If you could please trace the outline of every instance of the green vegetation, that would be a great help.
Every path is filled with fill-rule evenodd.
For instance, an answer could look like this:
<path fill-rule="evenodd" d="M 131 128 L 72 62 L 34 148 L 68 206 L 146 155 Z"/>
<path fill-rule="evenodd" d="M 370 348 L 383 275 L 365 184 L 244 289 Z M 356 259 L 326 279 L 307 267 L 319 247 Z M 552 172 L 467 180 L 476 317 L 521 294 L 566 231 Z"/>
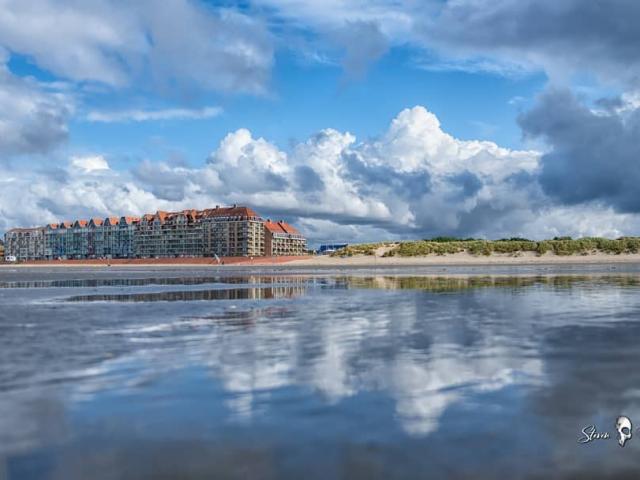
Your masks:
<path fill-rule="evenodd" d="M 350 245 L 335 252 L 330 255 L 333 256 L 343 256 L 366 255 L 374 255 L 377 249 L 383 247 L 390 247 L 396 245 L 396 244 L 388 242 L 379 242 L 381 243 L 376 243 L 358 244 Z"/>
<path fill-rule="evenodd" d="M 398 243 L 379 243 L 352 245 L 333 253 L 338 256 L 367 255 L 374 255 L 377 249 L 381 247 L 389 247 L 384 256 L 401 256 L 406 257 L 432 255 L 443 255 L 467 252 L 473 255 L 482 255 L 501 254 L 518 255 L 524 252 L 533 252 L 538 255 L 543 255 L 550 252 L 556 255 L 586 255 L 599 252 L 609 254 L 640 253 L 640 237 L 624 237 L 616 239 L 589 237 L 574 239 L 570 237 L 556 237 L 552 240 L 535 241 L 517 237 L 497 240 L 459 239 L 451 237 L 437 237 L 431 239 L 412 241 L 405 241 Z"/>

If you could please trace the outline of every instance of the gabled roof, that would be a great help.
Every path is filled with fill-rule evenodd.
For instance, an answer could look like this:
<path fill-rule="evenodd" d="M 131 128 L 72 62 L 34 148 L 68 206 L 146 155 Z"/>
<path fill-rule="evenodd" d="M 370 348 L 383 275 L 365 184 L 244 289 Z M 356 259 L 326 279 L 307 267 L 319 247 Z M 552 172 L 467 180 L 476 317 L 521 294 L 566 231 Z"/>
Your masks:
<path fill-rule="evenodd" d="M 202 211 L 202 216 L 210 218 L 213 217 L 239 217 L 243 218 L 254 217 L 259 217 L 259 215 L 252 209 L 248 207 L 234 205 L 230 207 L 218 207 L 211 209 L 206 209 Z"/>
<path fill-rule="evenodd" d="M 286 232 L 287 233 L 292 234 L 299 235 L 300 233 L 296 228 L 289 224 L 285 222 L 281 222 L 281 226 Z"/>
<path fill-rule="evenodd" d="M 73 226 L 75 227 L 77 226 L 81 228 L 86 227 L 88 223 L 88 221 L 86 220 L 76 220 Z"/>
<path fill-rule="evenodd" d="M 265 228 L 272 233 L 279 233 L 292 234 L 299 235 L 299 231 L 292 226 L 285 222 L 281 221 L 274 222 L 270 220 L 264 222 Z"/>
<path fill-rule="evenodd" d="M 119 218 L 117 217 L 107 217 L 105 220 L 104 224 L 110 226 L 115 226 L 118 224 L 119 220 Z"/>
<path fill-rule="evenodd" d="M 104 222 L 104 220 L 100 218 L 92 218 L 90 222 L 90 225 L 97 226 L 102 226 Z"/>
<path fill-rule="evenodd" d="M 124 224 L 131 225 L 132 223 L 136 223 L 140 221 L 140 218 L 138 217 L 126 216 L 122 217 L 121 218 L 121 223 L 124 222 Z"/>
<path fill-rule="evenodd" d="M 157 211 L 155 217 L 156 218 L 160 220 L 160 223 L 164 223 L 169 213 L 165 211 Z"/>

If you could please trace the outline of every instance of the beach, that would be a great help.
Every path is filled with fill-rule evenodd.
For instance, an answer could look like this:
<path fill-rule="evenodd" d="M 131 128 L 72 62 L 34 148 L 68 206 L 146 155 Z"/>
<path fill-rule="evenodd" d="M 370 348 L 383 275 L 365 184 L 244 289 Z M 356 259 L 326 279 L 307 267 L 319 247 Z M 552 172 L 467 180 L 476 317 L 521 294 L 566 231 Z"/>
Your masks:
<path fill-rule="evenodd" d="M 293 260 L 284 264 L 284 266 L 333 267 L 379 267 L 387 266 L 391 267 L 438 266 L 509 265 L 577 265 L 633 263 L 640 263 L 640 254 L 618 254 L 596 253 L 585 255 L 557 255 L 550 253 L 539 255 L 532 252 L 523 252 L 516 254 L 508 254 L 474 255 L 466 253 L 404 257 L 397 256 L 387 257 L 376 255 L 355 255 L 350 257 L 330 256 L 316 256 Z"/>
<path fill-rule="evenodd" d="M 442 266 L 478 266 L 581 265 L 640 264 L 640 254 L 624 254 L 592 253 L 585 255 L 558 255 L 551 253 L 538 255 L 533 252 L 522 252 L 515 254 L 474 255 L 465 252 L 452 254 L 404 257 L 400 256 L 385 257 L 380 254 L 372 255 L 332 256 L 328 255 L 277 257 L 241 257 L 225 258 L 219 263 L 214 259 L 208 257 L 196 258 L 121 259 L 105 260 L 98 259 L 92 260 L 35 261 L 13 263 L 0 263 L 0 268 L 47 267 L 143 267 L 214 267 L 223 269 L 227 268 L 272 266 L 282 269 L 305 267 L 316 268 L 356 268 Z"/>
<path fill-rule="evenodd" d="M 638 313 L 640 306 L 640 263 L 531 265 L 391 266 L 402 258 L 315 258 L 316 264 L 347 264 L 324 268 L 303 265 L 305 260 L 256 267 L 193 265 L 62 268 L 0 268 L 0 479 L 89 478 L 88 472 L 100 472 L 100 479 L 177 478 L 263 478 L 267 479 L 416 478 L 416 472 L 428 472 L 432 478 L 499 478 L 503 472 L 533 471 L 533 478 L 621 477 L 640 466 L 637 438 L 622 450 L 614 437 L 587 445 L 577 443 L 587 425 L 609 432 L 621 411 L 637 422 L 635 365 L 640 361 Z M 363 263 L 373 259 L 385 268 L 367 268 Z M 438 261 L 438 256 L 405 260 Z M 466 450 L 461 461 L 460 440 Z"/>

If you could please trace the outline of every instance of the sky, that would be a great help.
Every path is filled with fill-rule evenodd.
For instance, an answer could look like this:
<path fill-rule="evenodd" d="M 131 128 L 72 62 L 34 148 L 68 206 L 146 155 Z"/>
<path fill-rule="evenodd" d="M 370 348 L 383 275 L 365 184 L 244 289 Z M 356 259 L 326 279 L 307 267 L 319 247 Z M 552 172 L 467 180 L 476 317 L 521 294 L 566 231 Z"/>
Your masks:
<path fill-rule="evenodd" d="M 133 3 L 105 0 L 0 0 L 0 231 L 73 219 L 238 204 L 251 206 L 265 217 L 288 220 L 306 234 L 311 244 L 424 238 L 443 235 L 483 238 L 640 235 L 640 198 L 635 191 L 640 179 L 640 43 L 640 2 L 633 0 L 317 0 L 141 0 Z"/>

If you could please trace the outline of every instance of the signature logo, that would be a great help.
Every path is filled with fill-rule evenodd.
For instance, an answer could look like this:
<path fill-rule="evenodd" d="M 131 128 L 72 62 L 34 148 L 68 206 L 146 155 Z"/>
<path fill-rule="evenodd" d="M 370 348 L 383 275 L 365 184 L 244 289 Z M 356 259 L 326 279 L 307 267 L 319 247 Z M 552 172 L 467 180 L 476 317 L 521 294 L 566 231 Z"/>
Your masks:
<path fill-rule="evenodd" d="M 632 421 L 626 416 L 618 416 L 615 422 L 616 435 L 618 439 L 618 443 L 622 448 L 632 437 Z M 612 435 L 607 431 L 598 431 L 595 425 L 588 425 L 581 430 L 581 435 L 578 439 L 578 443 L 590 443 L 597 440 L 607 440 L 612 438 Z"/>
<path fill-rule="evenodd" d="M 629 418 L 625 416 L 619 416 L 616 421 L 616 429 L 618 433 L 619 438 L 618 442 L 621 447 L 624 447 L 625 443 L 632 438 L 632 424 Z"/>

